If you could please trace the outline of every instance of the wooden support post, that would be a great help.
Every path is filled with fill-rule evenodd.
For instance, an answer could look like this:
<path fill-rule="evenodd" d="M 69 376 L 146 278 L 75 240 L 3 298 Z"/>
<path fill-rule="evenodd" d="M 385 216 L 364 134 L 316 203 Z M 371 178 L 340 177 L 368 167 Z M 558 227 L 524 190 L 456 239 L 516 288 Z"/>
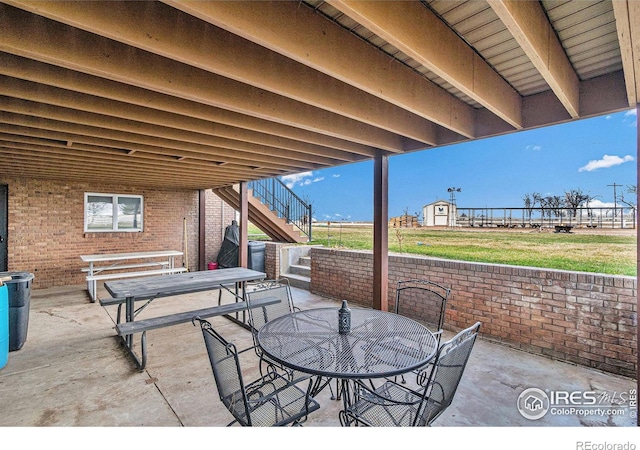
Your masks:
<path fill-rule="evenodd" d="M 640 378 L 638 375 L 638 371 L 640 371 L 640 353 L 638 353 L 636 363 L 636 382 L 638 386 L 638 390 L 640 390 Z M 636 155 L 638 151 L 638 148 L 640 148 L 640 130 L 636 130 Z M 640 242 L 636 244 L 637 248 L 636 263 L 640 265 Z M 636 312 L 640 305 L 640 295 L 636 288 Z M 640 327 L 636 327 L 636 336 L 637 334 L 636 342 L 640 342 Z M 640 169 L 640 160 L 638 160 L 636 168 L 636 177 Z M 640 198 L 637 187 L 636 188 L 636 206 Z M 636 104 L 636 117 L 640 110 L 640 104 Z M 636 420 L 636 425 L 640 427 L 640 416 Z"/>
<path fill-rule="evenodd" d="M 381 150 L 377 150 L 374 161 L 374 205 L 373 270 L 373 297 L 372 308 L 388 312 L 388 157 Z"/>
<path fill-rule="evenodd" d="M 199 270 L 202 271 L 207 269 L 206 252 L 206 211 L 207 207 L 206 200 L 206 190 L 199 190 L 199 221 L 198 252 Z"/>
<path fill-rule="evenodd" d="M 248 262 L 248 186 L 247 182 L 241 182 L 239 188 L 240 191 L 239 196 L 240 213 L 239 234 L 239 242 L 238 261 L 239 267 L 247 268 Z"/>

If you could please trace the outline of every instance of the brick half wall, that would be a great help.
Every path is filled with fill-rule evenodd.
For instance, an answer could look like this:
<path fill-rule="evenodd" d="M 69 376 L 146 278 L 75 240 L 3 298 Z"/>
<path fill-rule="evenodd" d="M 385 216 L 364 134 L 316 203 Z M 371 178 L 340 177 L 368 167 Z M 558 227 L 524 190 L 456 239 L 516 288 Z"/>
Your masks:
<path fill-rule="evenodd" d="M 481 321 L 483 338 L 499 342 L 522 350 L 605 371 L 635 378 L 637 373 L 637 344 L 636 337 L 637 315 L 637 278 L 555 270 L 443 260 L 404 255 L 389 255 L 389 310 L 394 308 L 396 282 L 405 279 L 426 279 L 451 288 L 444 328 L 454 331 L 468 327 L 477 321 Z M 338 299 L 344 299 L 359 306 L 372 307 L 373 256 L 371 252 L 314 248 L 311 252 L 311 293 Z"/>

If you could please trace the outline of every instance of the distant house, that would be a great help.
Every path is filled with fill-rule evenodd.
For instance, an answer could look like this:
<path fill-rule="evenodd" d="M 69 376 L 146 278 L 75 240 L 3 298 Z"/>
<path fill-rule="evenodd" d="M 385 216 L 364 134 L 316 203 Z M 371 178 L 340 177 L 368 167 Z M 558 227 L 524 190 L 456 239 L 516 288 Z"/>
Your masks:
<path fill-rule="evenodd" d="M 455 205 L 443 200 L 440 200 L 423 206 L 423 226 L 456 226 L 456 221 L 457 213 Z"/>

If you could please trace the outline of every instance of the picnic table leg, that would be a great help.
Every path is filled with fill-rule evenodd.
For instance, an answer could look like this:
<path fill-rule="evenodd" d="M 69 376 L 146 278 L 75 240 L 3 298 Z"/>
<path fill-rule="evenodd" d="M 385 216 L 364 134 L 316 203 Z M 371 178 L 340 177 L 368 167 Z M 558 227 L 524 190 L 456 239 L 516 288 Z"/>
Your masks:
<path fill-rule="evenodd" d="M 97 282 L 94 280 L 90 281 L 87 281 L 87 288 L 89 292 L 91 302 L 95 302 L 96 298 Z M 90 261 L 89 266 L 89 273 L 88 271 L 89 276 L 93 276 L 93 261 Z"/>
<path fill-rule="evenodd" d="M 136 355 L 134 348 L 134 334 L 123 335 L 122 338 L 127 349 L 140 371 L 144 370 L 146 366 L 147 355 L 146 352 L 146 331 L 143 331 L 141 335 L 141 356 Z M 127 323 L 135 320 L 135 297 L 126 297 L 125 319 Z"/>
<path fill-rule="evenodd" d="M 126 297 L 126 301 L 125 320 L 126 322 L 130 322 L 134 321 L 135 317 L 135 301 L 134 297 Z M 131 350 L 133 350 L 133 335 L 125 335 L 125 341 L 127 346 Z"/>

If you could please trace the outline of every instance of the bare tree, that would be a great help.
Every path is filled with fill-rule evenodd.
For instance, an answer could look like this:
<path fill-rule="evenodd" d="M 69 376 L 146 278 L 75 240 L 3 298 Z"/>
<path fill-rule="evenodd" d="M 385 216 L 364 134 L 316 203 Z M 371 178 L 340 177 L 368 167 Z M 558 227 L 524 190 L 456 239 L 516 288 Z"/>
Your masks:
<path fill-rule="evenodd" d="M 632 200 L 627 200 L 624 196 L 624 191 L 618 196 L 617 201 L 624 204 L 630 208 L 635 214 L 637 204 L 632 201 L 637 199 L 637 185 L 628 185 L 627 188 L 626 193 L 633 195 Z"/>
<path fill-rule="evenodd" d="M 306 213 L 302 219 L 303 224 L 306 225 L 308 223 L 313 221 L 313 216 L 315 212 L 315 208 L 314 207 L 313 202 L 308 195 L 304 195 L 302 199 L 305 204 L 309 207 L 308 212 L 308 218 Z"/>
<path fill-rule="evenodd" d="M 523 198 L 524 206 L 527 211 L 529 221 L 531 221 L 533 211 L 540 199 L 540 194 L 534 192 L 531 194 L 527 193 Z"/>
<path fill-rule="evenodd" d="M 571 216 L 575 218 L 577 215 L 577 210 L 586 202 L 590 200 L 590 196 L 584 193 L 579 189 L 574 189 L 566 192 L 565 191 L 564 206 L 571 211 Z"/>
<path fill-rule="evenodd" d="M 560 217 L 562 213 L 563 199 L 559 196 L 546 196 L 540 198 L 539 201 L 543 219 L 545 215 L 550 219 L 554 216 L 556 217 Z"/>

